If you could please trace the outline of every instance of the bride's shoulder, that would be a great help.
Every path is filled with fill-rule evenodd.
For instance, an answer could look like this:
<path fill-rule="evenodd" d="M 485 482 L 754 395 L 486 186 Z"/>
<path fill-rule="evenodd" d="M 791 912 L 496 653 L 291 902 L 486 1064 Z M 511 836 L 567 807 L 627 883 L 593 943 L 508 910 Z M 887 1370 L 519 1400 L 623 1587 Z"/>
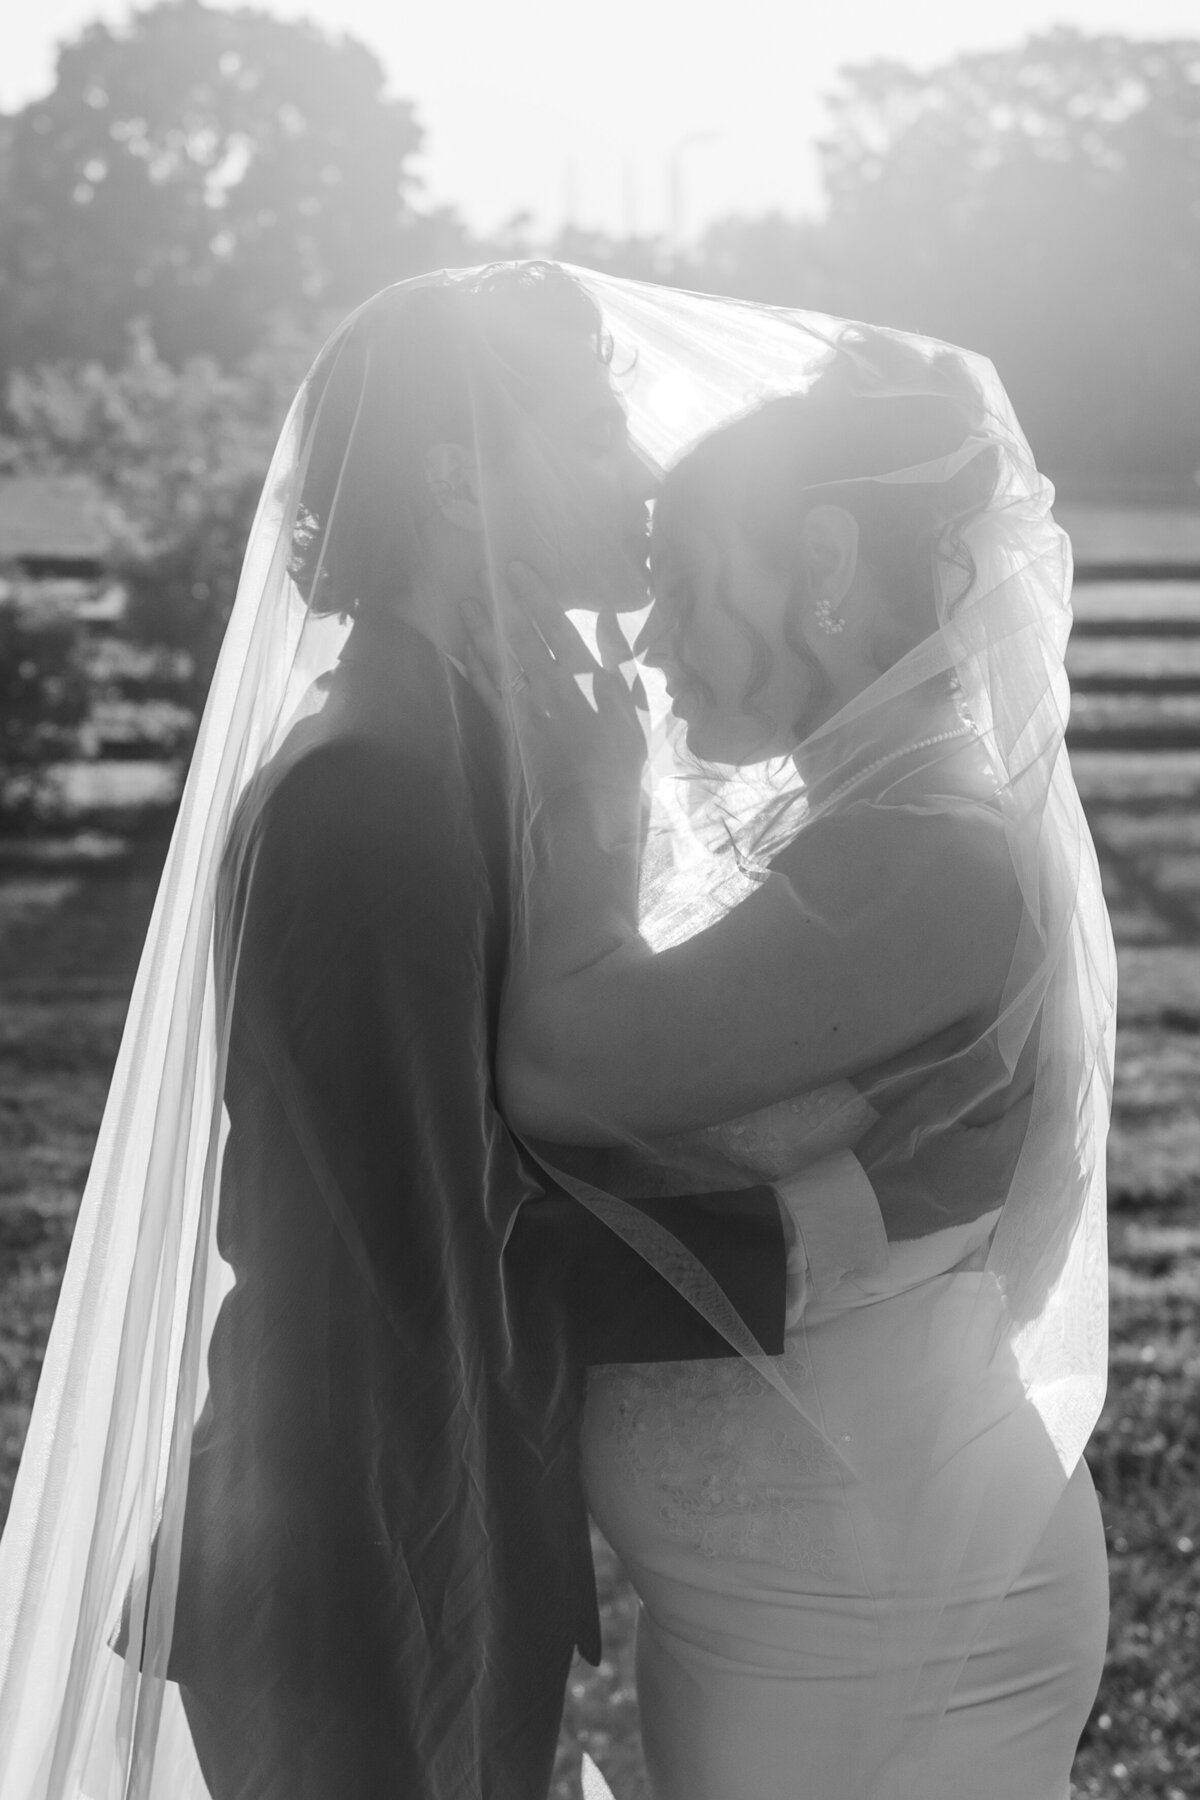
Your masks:
<path fill-rule="evenodd" d="M 806 847 L 803 832 L 789 849 L 786 872 L 801 915 L 841 948 L 851 947 L 860 976 L 891 984 L 899 967 L 922 990 L 929 983 L 941 994 L 957 994 L 962 1018 L 990 1017 L 1009 973 L 1026 906 L 1002 817 L 993 806 L 922 810 L 877 807 L 853 807 L 814 830 Z"/>
<path fill-rule="evenodd" d="M 996 804 L 959 799 L 952 805 L 937 803 L 891 805 L 865 801 L 813 822 L 777 858 L 774 866 L 796 883 L 870 892 L 928 890 L 932 896 L 944 895 L 948 887 L 981 887 L 1001 898 L 1016 881 L 1007 823 Z"/>
<path fill-rule="evenodd" d="M 992 1022 L 1011 970 L 1026 906 L 1004 819 L 995 806 L 971 805 L 924 809 L 861 805 L 814 826 L 808 845 L 803 831 L 789 849 L 787 874 L 807 930 L 817 926 L 825 952 L 846 956 L 868 991 L 903 993 L 905 1006 L 918 1007 L 922 998 L 937 994 L 943 1014 L 971 1039 Z M 783 920 L 789 907 L 777 903 Z"/>

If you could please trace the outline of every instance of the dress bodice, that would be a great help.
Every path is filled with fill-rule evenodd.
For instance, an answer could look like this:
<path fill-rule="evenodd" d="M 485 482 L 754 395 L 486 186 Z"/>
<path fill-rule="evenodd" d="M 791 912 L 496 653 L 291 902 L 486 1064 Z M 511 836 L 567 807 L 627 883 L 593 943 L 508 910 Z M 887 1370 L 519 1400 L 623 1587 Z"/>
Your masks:
<path fill-rule="evenodd" d="M 797 1324 L 815 1277 L 822 1284 L 855 1267 L 874 1269 L 887 1266 L 887 1244 L 880 1212 L 869 1182 L 851 1150 L 879 1115 L 850 1082 L 841 1080 L 694 1133 L 680 1146 L 691 1158 L 706 1155 L 775 1186 L 783 1207 L 788 1238 L 788 1326 Z"/>
<path fill-rule="evenodd" d="M 890 1244 L 875 1193 L 852 1149 L 878 1115 L 850 1083 L 843 1081 L 680 1139 L 680 1153 L 707 1154 L 776 1186 L 789 1227 L 787 1331 L 783 1356 L 772 1361 L 783 1386 L 802 1401 L 789 1406 L 752 1363 L 731 1353 L 727 1360 L 608 1365 L 590 1370 L 583 1453 L 594 1498 L 613 1478 L 645 1490 L 665 1538 L 708 1557 L 741 1559 L 804 1572 L 809 1580 L 828 1580 L 845 1561 L 840 1509 L 827 1501 L 839 1488 L 842 1455 L 858 1432 L 842 1434 L 831 1423 L 843 1405 L 881 1385 L 870 1324 L 863 1338 L 846 1316 L 891 1295 L 912 1294 L 906 1305 L 921 1305 L 915 1291 L 934 1276 L 960 1268 L 980 1268 L 996 1213 L 909 1243 Z M 838 1344 L 831 1359 L 822 1354 L 827 1342 Z"/>

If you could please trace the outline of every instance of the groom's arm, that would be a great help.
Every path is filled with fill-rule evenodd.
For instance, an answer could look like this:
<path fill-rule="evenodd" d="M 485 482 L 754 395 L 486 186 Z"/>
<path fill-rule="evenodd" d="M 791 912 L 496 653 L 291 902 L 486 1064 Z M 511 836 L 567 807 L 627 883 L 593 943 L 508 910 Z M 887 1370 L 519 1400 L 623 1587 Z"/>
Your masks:
<path fill-rule="evenodd" d="M 582 1363 L 708 1359 L 735 1355 L 736 1349 L 661 1273 L 586 1206 L 560 1192 L 525 1201 L 519 1210 L 503 1254 L 510 1277 L 531 1293 L 555 1293 L 564 1304 L 572 1355 Z M 758 1188 L 693 1196 L 627 1200 L 626 1204 L 681 1243 L 716 1283 L 767 1354 L 783 1352 L 787 1248 L 779 1203 L 772 1188 Z"/>

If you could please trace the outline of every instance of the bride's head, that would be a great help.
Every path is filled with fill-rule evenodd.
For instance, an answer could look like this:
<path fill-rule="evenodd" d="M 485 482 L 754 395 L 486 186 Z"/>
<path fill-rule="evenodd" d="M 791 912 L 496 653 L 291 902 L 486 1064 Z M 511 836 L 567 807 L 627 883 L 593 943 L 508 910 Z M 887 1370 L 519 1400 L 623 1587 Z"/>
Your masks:
<path fill-rule="evenodd" d="M 380 294 L 326 347 L 309 381 L 305 402 L 312 443 L 291 570 L 311 610 L 361 617 L 381 611 L 429 613 L 485 591 L 488 571 L 520 557 L 569 601 L 608 610 L 646 605 L 649 472 L 633 450 L 608 369 L 610 350 L 596 303 L 566 272 L 545 263 L 501 264 L 472 274 L 399 287 Z"/>
<path fill-rule="evenodd" d="M 651 552 L 654 604 L 637 646 L 645 660 L 663 669 L 675 712 L 686 723 L 689 749 L 704 759 L 741 765 L 787 754 L 938 628 L 938 595 L 949 565 L 960 598 L 974 575 L 960 528 L 990 501 L 996 484 L 996 457 L 985 446 L 954 473 L 937 466 L 926 479 L 885 482 L 879 477 L 946 461 L 980 428 L 980 398 L 959 360 L 948 354 L 928 362 L 890 338 L 860 330 L 834 356 L 807 391 L 771 400 L 701 441 L 668 473 L 656 506 Z"/>

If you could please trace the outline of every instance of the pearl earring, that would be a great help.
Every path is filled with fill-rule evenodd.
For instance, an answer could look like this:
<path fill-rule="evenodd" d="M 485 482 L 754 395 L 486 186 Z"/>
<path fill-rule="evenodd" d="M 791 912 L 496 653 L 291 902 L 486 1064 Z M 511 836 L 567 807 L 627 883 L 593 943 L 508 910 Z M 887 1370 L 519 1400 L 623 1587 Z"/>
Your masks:
<path fill-rule="evenodd" d="M 845 629 L 845 619 L 835 615 L 831 601 L 823 594 L 816 603 L 814 610 L 816 623 L 821 632 L 827 635 L 837 635 Z"/>

